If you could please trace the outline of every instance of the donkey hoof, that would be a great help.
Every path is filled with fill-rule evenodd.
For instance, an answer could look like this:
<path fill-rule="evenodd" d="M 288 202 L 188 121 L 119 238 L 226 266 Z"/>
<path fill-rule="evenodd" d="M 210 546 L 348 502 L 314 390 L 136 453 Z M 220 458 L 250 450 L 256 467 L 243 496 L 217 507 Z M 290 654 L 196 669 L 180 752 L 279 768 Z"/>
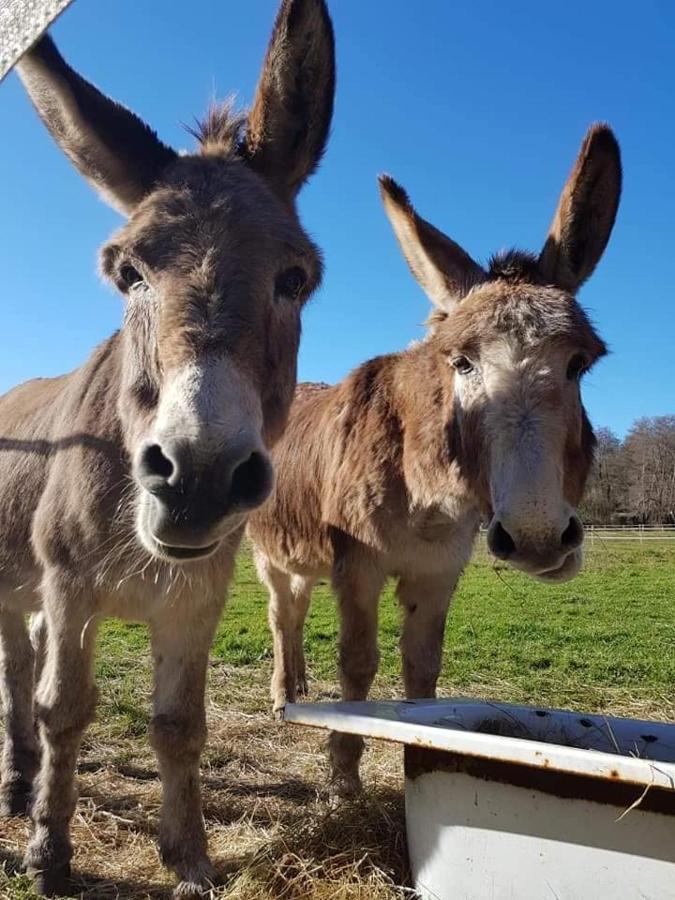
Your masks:
<path fill-rule="evenodd" d="M 0 818 L 12 817 L 27 814 L 30 808 L 32 791 L 32 785 L 24 781 L 15 781 L 3 784 L 0 790 Z"/>
<path fill-rule="evenodd" d="M 209 896 L 216 883 L 217 876 L 215 870 L 210 863 L 204 863 L 197 867 L 195 871 L 186 878 L 180 881 L 174 890 L 172 896 L 173 900 L 197 900 L 197 898 L 204 898 Z"/>
<path fill-rule="evenodd" d="M 358 774 L 339 773 L 332 776 L 328 786 L 328 796 L 330 801 L 334 804 L 346 800 L 351 800 L 357 798 L 363 791 L 361 780 Z"/>
<path fill-rule="evenodd" d="M 307 696 L 309 693 L 309 689 L 308 682 L 306 678 L 299 679 L 296 687 L 296 691 L 298 695 L 303 696 Z"/>
<path fill-rule="evenodd" d="M 283 720 L 285 708 L 288 703 L 292 702 L 285 691 L 277 694 L 272 694 L 271 701 L 272 699 L 272 714 L 274 719 L 278 721 Z"/>
<path fill-rule="evenodd" d="M 39 870 L 28 868 L 27 874 L 32 877 L 35 892 L 40 896 L 52 897 L 69 895 L 71 888 L 71 868 L 69 863 L 59 866 L 55 866 Z"/>
<path fill-rule="evenodd" d="M 208 895 L 210 891 L 210 886 L 206 886 L 202 887 L 197 883 L 189 881 L 182 881 L 177 885 L 172 894 L 172 900 L 200 900 Z"/>

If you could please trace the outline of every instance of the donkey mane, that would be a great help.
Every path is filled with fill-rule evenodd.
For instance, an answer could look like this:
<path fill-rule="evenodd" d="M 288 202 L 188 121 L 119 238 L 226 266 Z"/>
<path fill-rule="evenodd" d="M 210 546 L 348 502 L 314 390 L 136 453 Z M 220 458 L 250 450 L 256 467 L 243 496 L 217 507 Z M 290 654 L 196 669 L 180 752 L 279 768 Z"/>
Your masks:
<path fill-rule="evenodd" d="M 536 285 L 546 284 L 546 280 L 540 268 L 538 257 L 534 254 L 526 251 L 522 251 L 512 248 L 495 254 L 489 259 L 487 273 L 489 281 L 500 280 L 512 283 L 526 283 Z"/>
<path fill-rule="evenodd" d="M 542 286 L 548 283 L 539 265 L 539 259 L 535 254 L 512 248 L 507 250 L 500 251 L 489 258 L 487 267 L 485 280 L 478 285 L 497 281 L 506 282 L 512 285 L 525 285 Z M 425 324 L 431 329 L 447 320 L 450 313 L 446 309 L 434 308 L 426 319 Z"/>
<path fill-rule="evenodd" d="M 244 134 L 246 122 L 246 113 L 236 110 L 234 104 L 234 98 L 231 97 L 222 102 L 213 102 L 210 106 L 204 119 L 196 121 L 194 126 L 186 126 L 187 131 L 198 141 L 201 153 L 205 155 L 216 154 L 220 155 L 245 156 Z"/>

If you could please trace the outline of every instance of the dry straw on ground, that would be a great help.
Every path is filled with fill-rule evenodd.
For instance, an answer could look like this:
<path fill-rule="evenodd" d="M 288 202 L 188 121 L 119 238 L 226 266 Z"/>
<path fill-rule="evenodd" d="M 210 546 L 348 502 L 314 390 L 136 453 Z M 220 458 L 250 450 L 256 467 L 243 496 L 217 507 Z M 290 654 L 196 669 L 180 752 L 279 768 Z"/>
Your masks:
<path fill-rule="evenodd" d="M 212 856 L 219 872 L 220 884 L 212 893 L 213 900 L 401 900 L 412 897 L 406 859 L 402 759 L 399 747 L 372 741 L 364 757 L 363 774 L 366 790 L 363 800 L 331 807 L 322 793 L 325 782 L 325 733 L 274 722 L 268 709 L 269 662 L 253 667 L 231 667 L 215 662 L 210 675 L 209 738 L 203 761 L 204 805 Z M 75 885 L 82 900 L 157 900 L 170 897 L 171 878 L 160 864 L 154 840 L 160 800 L 160 784 L 142 720 L 126 730 L 110 711 L 127 703 L 124 680 L 103 680 L 100 717 L 87 734 L 80 765 L 80 799 L 73 827 Z M 26 878 L 8 877 L 15 871 L 30 830 L 26 820 L 19 818 L 0 824 L 0 900 L 33 900 Z M 609 714 L 675 719 L 675 708 L 670 697 L 655 697 L 648 702 L 617 690 L 605 710 Z M 476 683 L 458 693 L 519 702 L 529 700 L 513 683 L 496 681 Z M 134 658 L 132 705 L 147 710 L 149 698 L 149 664 Z M 380 697 L 395 697 L 401 686 L 378 679 L 373 693 Z M 311 700 L 334 698 L 334 686 L 314 681 Z"/>
<path fill-rule="evenodd" d="M 233 669 L 220 665 L 212 669 L 208 744 L 203 761 L 204 806 L 211 852 L 222 882 L 211 896 L 241 900 L 306 900 L 392 900 L 410 896 L 405 845 L 401 752 L 397 747 L 380 743 L 372 746 L 365 757 L 364 776 L 369 789 L 363 800 L 332 807 L 323 795 L 325 733 L 275 723 L 267 709 L 268 669 Z M 154 841 L 161 792 L 155 760 L 144 736 L 124 737 L 109 733 L 105 721 L 96 722 L 86 740 L 80 766 L 80 799 L 73 827 L 75 884 L 83 900 L 153 900 L 170 897 L 171 880 L 160 864 Z M 6 877 L 15 870 L 30 829 L 26 820 L 19 818 L 3 823 L 0 832 L 0 860 L 4 862 L 5 874 L 0 874 L 0 897 L 14 900 L 32 898 L 26 879 Z"/>

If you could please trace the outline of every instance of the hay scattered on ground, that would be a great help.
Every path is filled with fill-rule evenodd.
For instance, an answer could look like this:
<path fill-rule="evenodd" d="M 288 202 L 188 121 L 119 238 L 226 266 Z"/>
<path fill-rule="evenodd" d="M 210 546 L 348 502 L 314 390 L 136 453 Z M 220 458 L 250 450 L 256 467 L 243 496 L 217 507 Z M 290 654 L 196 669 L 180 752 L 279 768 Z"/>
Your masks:
<path fill-rule="evenodd" d="M 209 715 L 210 735 L 203 759 L 203 797 L 211 854 L 222 882 L 211 897 L 243 900 L 396 900 L 411 896 L 406 858 L 403 795 L 402 755 L 399 748 L 381 743 L 371 745 L 364 758 L 363 775 L 369 792 L 363 799 L 333 807 L 324 796 L 326 733 L 275 722 L 268 711 L 268 667 L 235 670 L 221 665 L 212 669 Z M 80 767 L 80 800 L 73 825 L 75 886 L 84 900 L 158 900 L 170 897 L 172 878 L 161 866 L 155 843 L 161 789 L 154 757 L 145 736 L 118 736 L 105 720 L 94 724 L 84 745 Z M 28 879 L 14 876 L 30 830 L 26 819 L 4 821 L 0 833 L 0 897 L 4 900 L 30 900 L 33 896 Z M 320 687 L 315 693 L 330 696 L 329 686 Z"/>
<path fill-rule="evenodd" d="M 401 748 L 373 740 L 365 754 L 362 771 L 367 794 L 360 800 L 333 808 L 324 796 L 326 771 L 325 732 L 276 723 L 269 712 L 268 692 L 270 664 L 268 660 L 252 667 L 233 667 L 214 662 L 210 674 L 208 743 L 202 761 L 204 805 L 211 853 L 222 884 L 212 892 L 212 900 L 403 900 L 411 896 L 405 841 L 402 758 Z M 155 843 L 161 788 L 146 729 L 150 690 L 148 661 L 135 652 L 115 660 L 120 676 L 101 679 L 102 698 L 98 721 L 88 730 L 80 762 L 80 800 L 73 825 L 75 885 L 82 900 L 165 900 L 171 896 L 172 877 L 161 867 Z M 0 830 L 0 900 L 35 900 L 28 879 L 15 875 L 30 832 L 26 819 L 3 821 Z M 627 691 L 613 690 L 610 704 L 604 691 L 602 707 L 607 714 L 675 720 L 673 697 L 635 698 Z M 533 702 L 515 684 L 491 680 L 448 692 L 516 702 Z M 335 685 L 313 681 L 311 700 L 335 699 Z M 378 678 L 373 695 L 380 697 L 401 696 L 398 684 Z"/>

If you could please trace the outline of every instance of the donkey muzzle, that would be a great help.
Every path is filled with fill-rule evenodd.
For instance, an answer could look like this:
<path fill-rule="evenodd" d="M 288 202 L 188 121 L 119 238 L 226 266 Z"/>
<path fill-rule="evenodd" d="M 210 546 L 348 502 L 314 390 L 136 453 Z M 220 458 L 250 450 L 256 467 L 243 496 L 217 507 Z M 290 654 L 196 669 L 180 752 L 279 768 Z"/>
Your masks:
<path fill-rule="evenodd" d="M 143 446 L 136 460 L 136 479 L 144 490 L 145 528 L 160 554 L 179 560 L 207 556 L 216 549 L 221 539 L 241 524 L 247 513 L 267 500 L 273 484 L 273 471 L 267 452 L 253 441 L 243 440 L 229 443 L 216 453 L 205 456 L 203 449 L 193 447 L 189 441 L 177 439 L 166 439 Z"/>
<path fill-rule="evenodd" d="M 565 580 L 574 576 L 578 571 L 581 559 L 581 549 L 584 533 L 583 526 L 577 515 L 572 513 L 560 526 L 554 526 L 536 531 L 521 527 L 504 514 L 495 514 L 489 527 L 487 537 L 488 548 L 494 556 L 535 577 L 549 581 Z"/>

